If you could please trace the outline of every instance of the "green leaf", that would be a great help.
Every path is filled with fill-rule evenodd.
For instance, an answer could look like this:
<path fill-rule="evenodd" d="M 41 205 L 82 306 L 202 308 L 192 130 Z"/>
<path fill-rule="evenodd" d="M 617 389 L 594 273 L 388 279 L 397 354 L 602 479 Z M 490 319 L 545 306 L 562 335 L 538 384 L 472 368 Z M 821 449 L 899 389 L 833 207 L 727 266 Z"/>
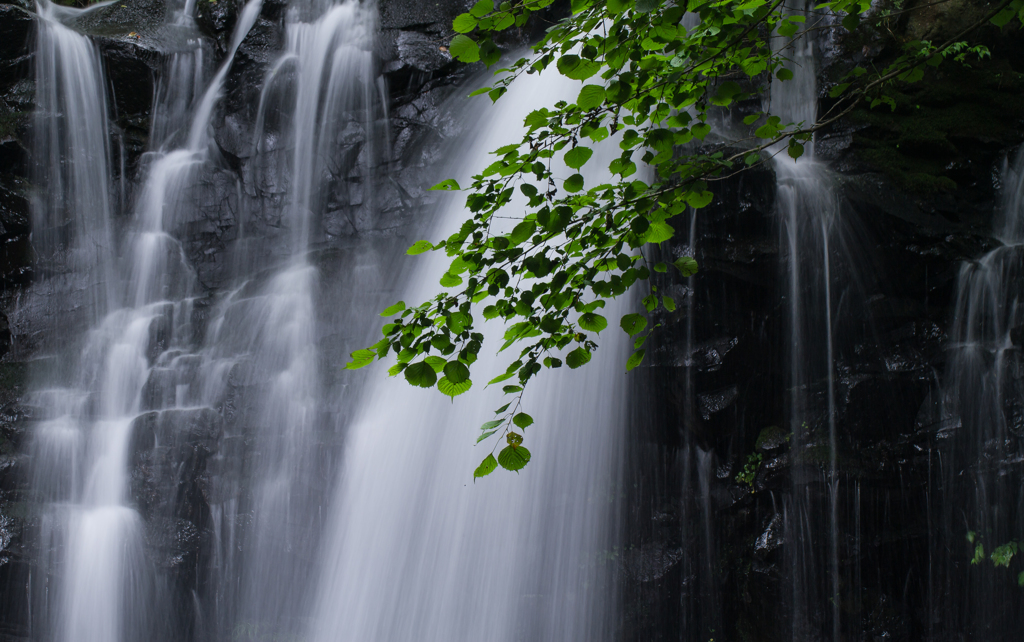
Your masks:
<path fill-rule="evenodd" d="M 437 375 L 432 366 L 424 361 L 421 361 L 410 365 L 404 371 L 406 380 L 411 384 L 418 387 L 429 388 L 433 386 L 437 380 Z"/>
<path fill-rule="evenodd" d="M 410 246 L 406 252 L 406 254 L 411 256 L 418 255 L 431 250 L 435 247 L 429 241 L 421 240 Z"/>
<path fill-rule="evenodd" d="M 600 63 L 582 59 L 574 54 L 565 54 L 560 57 L 556 65 L 559 72 L 571 79 L 580 80 L 585 80 L 591 77 L 600 71 L 601 67 Z"/>
<path fill-rule="evenodd" d="M 662 302 L 664 306 L 667 311 L 671 312 L 676 310 L 676 305 L 673 298 L 666 296 L 662 296 Z"/>
<path fill-rule="evenodd" d="M 441 373 L 445 366 L 446 362 L 444 358 L 436 356 L 428 356 L 423 360 L 431 366 L 436 373 Z"/>
<path fill-rule="evenodd" d="M 509 445 L 499 452 L 497 462 L 505 469 L 511 471 L 518 471 L 525 467 L 530 460 L 531 454 L 524 446 L 513 446 Z"/>
<path fill-rule="evenodd" d="M 708 191 L 703 191 L 701 192 L 690 192 L 686 194 L 685 199 L 688 205 L 689 205 L 695 209 L 700 209 L 709 205 L 712 201 L 714 196 L 712 192 Z"/>
<path fill-rule="evenodd" d="M 565 154 L 564 159 L 565 164 L 572 169 L 579 169 L 590 159 L 593 154 L 593 150 L 583 146 L 577 146 Z"/>
<path fill-rule="evenodd" d="M 738 83 L 734 81 L 727 81 L 719 85 L 711 101 L 713 105 L 720 106 L 728 106 L 738 96 L 742 95 L 742 90 Z"/>
<path fill-rule="evenodd" d="M 576 104 L 581 109 L 586 111 L 598 107 L 604 102 L 605 94 L 605 89 L 597 85 L 585 85 L 581 90 L 578 96 Z"/>
<path fill-rule="evenodd" d="M 485 422 L 480 428 L 481 431 L 487 431 L 492 430 L 498 427 L 504 423 L 504 419 L 499 419 Z"/>
<path fill-rule="evenodd" d="M 472 63 L 480 60 L 480 52 L 477 43 L 465 35 L 459 34 L 453 38 L 449 46 L 449 51 L 454 58 L 465 63 Z"/>
<path fill-rule="evenodd" d="M 440 284 L 446 288 L 450 288 L 459 285 L 463 283 L 463 279 L 461 277 L 454 275 L 447 271 L 440 279 Z"/>
<path fill-rule="evenodd" d="M 1002 28 L 1012 20 L 1016 13 L 1012 6 L 1005 8 L 994 16 L 991 20 L 992 24 Z"/>
<path fill-rule="evenodd" d="M 676 260 L 673 264 L 681 272 L 683 277 L 690 277 L 697 273 L 698 269 L 698 265 L 694 258 L 684 256 Z"/>
<path fill-rule="evenodd" d="M 447 179 L 430 188 L 430 191 L 457 191 L 461 190 L 459 183 L 453 179 Z M 489 88 L 485 88 L 480 92 L 485 93 Z"/>
<path fill-rule="evenodd" d="M 775 73 L 776 77 L 781 81 L 786 81 L 790 80 L 794 77 L 794 73 L 790 69 L 781 68 Z M 752 124 L 751 122 L 746 124 Z"/>
<path fill-rule="evenodd" d="M 489 454 L 477 468 L 474 472 L 474 479 L 488 475 L 496 469 L 498 465 L 498 463 L 493 454 Z"/>
<path fill-rule="evenodd" d="M 793 158 L 793 159 L 797 159 L 803 155 L 804 151 L 804 146 L 798 142 L 794 139 L 791 139 L 789 143 L 787 151 L 789 156 Z"/>
<path fill-rule="evenodd" d="M 534 233 L 536 229 L 536 224 L 531 221 L 525 221 L 516 225 L 512 232 L 509 236 L 510 242 L 513 246 L 521 244 L 530 238 Z"/>
<path fill-rule="evenodd" d="M 674 230 L 671 225 L 663 221 L 656 221 L 651 224 L 644 236 L 644 241 L 648 243 L 660 243 L 671 239 L 674 235 Z"/>
<path fill-rule="evenodd" d="M 393 377 L 402 372 L 408 365 L 404 363 L 399 363 L 389 368 L 388 373 L 389 377 Z"/>
<path fill-rule="evenodd" d="M 626 371 L 628 372 L 636 368 L 643 360 L 645 354 L 645 350 L 641 349 L 633 353 L 629 358 L 627 362 Z"/>
<path fill-rule="evenodd" d="M 453 22 L 453 29 L 458 33 L 468 33 L 472 31 L 477 27 L 478 21 L 476 17 L 468 13 L 463 13 L 456 17 Z"/>
<path fill-rule="evenodd" d="M 534 422 L 533 418 L 529 415 L 525 413 L 517 413 L 513 418 L 513 423 L 520 428 L 525 428 L 533 424 Z"/>
<path fill-rule="evenodd" d="M 379 316 L 386 317 L 392 316 L 406 309 L 406 305 L 403 301 L 399 301 L 399 302 L 385 309 Z"/>
<path fill-rule="evenodd" d="M 524 389 L 520 386 L 511 385 L 507 385 L 503 387 L 503 392 L 506 394 L 513 394 L 521 391 Z"/>
<path fill-rule="evenodd" d="M 1024 587 L 1024 571 L 1022 571 L 1018 576 L 1018 584 L 1020 587 Z"/>
<path fill-rule="evenodd" d="M 468 367 L 460 361 L 451 361 L 443 366 L 444 375 L 453 383 L 460 383 L 469 379 L 470 372 Z"/>
<path fill-rule="evenodd" d="M 584 177 L 580 174 L 574 174 L 564 181 L 563 187 L 567 192 L 574 193 L 578 192 L 584 187 Z"/>
<path fill-rule="evenodd" d="M 658 262 L 653 267 L 654 271 L 659 273 L 663 273 L 667 272 L 667 265 L 662 262 Z"/>
<path fill-rule="evenodd" d="M 495 434 L 496 430 L 492 430 L 485 433 L 484 433 L 478 437 L 475 443 L 479 444 L 482 441 Z"/>
<path fill-rule="evenodd" d="M 470 10 L 471 15 L 478 18 L 485 16 L 493 11 L 494 6 L 492 0 L 478 0 Z"/>
<path fill-rule="evenodd" d="M 592 357 L 592 353 L 582 347 L 578 347 L 566 356 L 566 364 L 572 369 L 578 368 L 584 365 L 590 361 Z"/>
<path fill-rule="evenodd" d="M 351 353 L 352 361 L 346 364 L 346 369 L 355 370 L 370 364 L 379 355 L 374 350 L 361 349 Z"/>
<path fill-rule="evenodd" d="M 440 392 L 448 396 L 453 398 L 468 391 L 472 385 L 472 381 L 468 378 L 458 383 L 451 382 L 448 377 L 442 377 L 437 385 Z"/>
<path fill-rule="evenodd" d="M 633 336 L 641 332 L 647 325 L 648 321 L 644 316 L 637 314 L 629 314 L 623 316 L 620 322 L 620 325 L 625 332 L 631 336 Z"/>
<path fill-rule="evenodd" d="M 592 313 L 588 313 L 580 316 L 578 323 L 581 328 L 588 331 L 598 333 L 607 327 L 608 324 L 606 318 L 600 315 Z"/>

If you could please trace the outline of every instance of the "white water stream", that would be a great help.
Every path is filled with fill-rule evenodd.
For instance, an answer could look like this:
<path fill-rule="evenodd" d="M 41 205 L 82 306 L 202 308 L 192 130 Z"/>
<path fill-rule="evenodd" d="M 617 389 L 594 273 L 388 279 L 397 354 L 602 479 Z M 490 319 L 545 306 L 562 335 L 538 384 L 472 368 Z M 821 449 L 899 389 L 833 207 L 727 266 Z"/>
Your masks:
<path fill-rule="evenodd" d="M 500 390 L 484 390 L 479 380 L 470 392 L 450 402 L 435 391 L 416 390 L 400 379 L 385 379 L 382 367 L 371 371 L 374 382 L 363 398 L 349 433 L 336 502 L 328 533 L 313 638 L 319 642 L 492 640 L 591 641 L 613 639 L 616 614 L 614 575 L 626 405 L 625 334 L 610 326 L 592 363 L 581 371 L 548 371 L 528 387 L 525 402 L 538 423 L 524 431 L 533 459 L 520 475 L 500 470 L 473 483 L 472 472 L 494 444 L 473 445 L 475 427 L 493 416 L 491 411 L 502 403 Z M 474 125 L 454 149 L 449 173 L 466 186 L 471 172 L 490 163 L 488 152 L 518 137 L 517 130 L 528 111 L 572 96 L 580 84 L 549 74 L 541 78 L 525 76 L 495 106 L 471 104 L 458 114 Z M 404 298 L 410 302 L 424 300 L 439 289 L 434 280 L 445 271 L 447 259 L 438 252 L 421 259 Z M 445 237 L 465 217 L 461 196 L 447 202 L 438 226 L 428 237 Z M 478 380 L 503 371 L 509 358 L 491 356 L 495 341 L 489 342 L 474 367 Z M 603 311 L 613 323 L 626 309 L 617 301 Z M 590 166 L 608 165 L 600 149 Z M 514 203 L 505 210 L 514 217 L 520 211 Z"/>

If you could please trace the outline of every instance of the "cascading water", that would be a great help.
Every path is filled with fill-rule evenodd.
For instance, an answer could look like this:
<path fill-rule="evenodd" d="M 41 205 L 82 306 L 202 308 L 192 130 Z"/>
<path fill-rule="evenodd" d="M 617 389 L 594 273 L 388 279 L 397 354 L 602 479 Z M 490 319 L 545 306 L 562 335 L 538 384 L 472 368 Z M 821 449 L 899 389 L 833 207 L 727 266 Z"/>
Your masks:
<path fill-rule="evenodd" d="M 807 446 L 828 453 L 810 466 L 793 466 L 794 493 L 790 504 L 785 508 L 787 552 L 790 559 L 793 619 L 791 624 L 793 640 L 813 639 L 827 631 L 835 642 L 840 640 L 837 443 L 836 438 L 836 393 L 833 321 L 835 279 L 831 273 L 834 249 L 830 248 L 837 231 L 838 200 L 830 185 L 824 166 L 815 160 L 813 142 L 807 142 L 803 156 L 793 160 L 784 148 L 776 151 L 774 166 L 777 178 L 776 208 L 781 220 L 781 247 L 785 248 L 786 291 L 784 295 L 788 309 L 788 418 L 792 452 L 795 457 L 807 456 Z M 792 81 L 772 80 L 770 110 L 785 122 L 809 124 L 816 122 L 817 88 L 813 38 L 802 38 L 788 44 L 785 53 L 795 71 Z M 828 518 L 822 519 L 820 503 L 812 498 L 811 486 L 824 482 L 829 489 Z M 817 471 L 819 464 L 827 471 L 824 481 Z M 794 13 L 806 13 L 803 4 L 793 9 Z"/>
<path fill-rule="evenodd" d="M 489 442 L 474 447 L 467 429 L 486 418 L 502 398 L 479 388 L 451 403 L 434 391 L 413 390 L 403 381 L 378 379 L 364 395 L 348 433 L 333 516 L 325 537 L 325 552 L 312 639 L 320 641 L 375 640 L 604 640 L 613 638 L 616 616 L 613 560 L 616 554 L 620 456 L 625 409 L 622 360 L 625 355 L 624 335 L 610 332 L 593 362 L 583 372 L 549 372 L 529 387 L 524 399 L 539 423 L 524 432 L 534 458 L 520 476 L 499 471 L 472 484 L 472 471 L 488 452 Z M 488 164 L 487 152 L 508 141 L 507 123 L 520 122 L 529 110 L 572 94 L 566 80 L 523 76 L 471 131 L 475 138 L 462 144 L 455 176 Z M 444 257 L 434 254 L 418 269 L 405 298 L 419 301 L 438 289 L 428 280 L 444 271 Z M 449 203 L 437 235 L 456 225 L 464 214 L 461 203 Z M 474 367 L 480 374 L 503 368 L 500 358 L 484 356 Z M 621 306 L 616 302 L 607 313 L 614 319 Z"/>
<path fill-rule="evenodd" d="M 35 183 L 41 187 L 34 193 L 33 212 L 34 244 L 40 270 L 53 282 L 80 279 L 80 283 L 70 285 L 70 306 L 80 307 L 88 313 L 85 322 L 94 322 L 108 311 L 117 287 L 112 262 L 112 236 L 110 184 L 110 149 L 107 138 L 107 112 L 103 72 L 98 53 L 90 41 L 62 24 L 61 19 L 81 13 L 42 1 L 38 6 L 39 17 L 35 69 L 37 90 L 34 132 Z"/>
<path fill-rule="evenodd" d="M 1009 631 L 1019 630 L 1021 595 L 1016 576 L 985 567 L 991 563 L 987 557 L 996 547 L 1019 539 L 1024 529 L 1024 514 L 1020 509 L 1024 497 L 1017 477 L 1012 474 L 1024 456 L 1019 440 L 1024 419 L 1024 363 L 1021 358 L 1022 328 L 1024 321 L 1024 147 L 1003 168 L 1001 177 L 1002 197 L 995 219 L 995 232 L 1002 244 L 976 261 L 964 262 L 958 277 L 944 389 L 943 417 L 948 448 L 942 449 L 943 529 L 932 538 L 931 546 L 956 557 L 935 556 L 941 563 L 931 622 L 944 629 L 963 631 L 983 639 L 995 639 Z M 980 568 L 972 572 L 970 558 L 977 544 L 984 550 Z M 969 546 L 965 540 L 967 531 L 974 534 Z"/>
<path fill-rule="evenodd" d="M 142 439 L 140 423 L 147 408 L 146 387 L 169 356 L 161 347 L 176 349 L 189 340 L 188 323 L 192 275 L 179 244 L 166 232 L 175 222 L 176 194 L 187 180 L 190 169 L 206 152 L 206 129 L 232 55 L 259 12 L 259 0 L 243 8 L 229 57 L 197 107 L 187 148 L 159 155 L 152 163 L 140 203 L 137 229 L 129 235 L 127 292 L 119 292 L 112 268 L 114 252 L 109 221 L 105 94 L 98 56 L 86 37 L 73 32 L 57 22 L 62 15 L 47 4 L 40 5 L 40 73 L 39 120 L 54 122 L 45 141 L 54 151 L 41 157 L 51 162 L 49 202 L 37 205 L 38 229 L 48 230 L 46 223 L 63 215 L 67 229 L 65 245 L 89 258 L 73 266 L 107 289 L 94 327 L 87 334 L 81 354 L 63 378 L 50 376 L 45 387 L 31 395 L 43 418 L 35 430 L 34 457 L 36 487 L 48 505 L 41 538 L 51 552 L 41 562 L 41 573 L 59 578 L 50 598 L 46 590 L 39 600 L 45 613 L 41 634 L 70 642 L 115 642 L 119 640 L 156 639 L 159 604 L 153 597 L 158 581 L 143 551 L 143 525 L 137 508 L 129 500 L 129 468 L 133 440 Z M 155 130 L 182 117 L 180 104 L 168 111 L 177 113 L 153 125 Z M 68 179 L 59 170 L 65 157 L 73 159 Z M 61 136 L 70 137 L 62 147 Z"/>

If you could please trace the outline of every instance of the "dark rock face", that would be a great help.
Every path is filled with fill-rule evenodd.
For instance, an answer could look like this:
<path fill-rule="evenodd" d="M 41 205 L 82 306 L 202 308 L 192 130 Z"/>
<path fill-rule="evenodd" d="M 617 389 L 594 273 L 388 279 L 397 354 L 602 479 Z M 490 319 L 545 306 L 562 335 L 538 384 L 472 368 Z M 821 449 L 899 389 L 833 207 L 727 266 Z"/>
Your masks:
<path fill-rule="evenodd" d="M 807 441 L 793 445 L 787 419 L 784 246 L 775 209 L 775 176 L 760 169 L 735 178 L 696 219 L 696 245 L 690 243 L 689 219 L 679 217 L 675 239 L 660 250 L 668 256 L 695 255 L 702 271 L 688 281 L 666 274 L 654 282 L 680 306 L 658 318 L 662 326 L 635 381 L 636 416 L 630 455 L 628 540 L 621 559 L 624 606 L 622 639 L 782 640 L 804 635 L 792 629 L 792 568 L 822 563 L 828 542 L 808 542 L 786 517 L 800 512 L 820 521 L 827 514 L 825 384 L 814 383 Z M 999 39 L 1000 64 L 952 77 L 938 77 L 899 95 L 896 112 L 862 111 L 819 136 L 817 154 L 830 162 L 856 264 L 836 262 L 850 293 L 837 332 L 837 424 L 842 512 L 838 515 L 843 632 L 848 640 L 917 640 L 930 630 L 951 640 L 957 631 L 935 622 L 927 578 L 934 469 L 954 427 L 941 422 L 938 375 L 945 367 L 949 316 L 959 265 L 997 245 L 988 232 L 995 199 L 994 169 L 1022 136 L 1020 43 Z M 446 50 L 452 18 L 473 3 L 460 0 L 380 0 L 380 34 L 375 52 L 386 98 L 374 123 L 339 127 L 338 154 L 352 170 L 333 179 L 316 229 L 314 259 L 326 279 L 340 279 L 369 253 L 396 244 L 429 198 L 444 139 L 461 129 L 444 106 L 472 71 L 452 61 Z M 28 637 L 29 615 L 24 595 L 33 545 L 25 437 L 33 409 L 22 403 L 28 367 L 41 368 L 37 321 L 52 313 L 45 290 L 32 288 L 27 140 L 34 90 L 31 70 L 33 15 L 16 4 L 0 4 L 0 283 L 6 315 L 0 322 L 0 636 Z M 131 494 L 147 524 L 148 553 L 169 573 L 174 613 L 186 613 L 193 588 L 201 587 L 209 554 L 211 498 L 240 479 L 246 435 L 226 435 L 224 424 L 251 422 L 240 402 L 260 389 L 241 363 L 218 411 L 157 411 L 173 397 L 174 383 L 156 370 L 144 389 L 144 408 L 133 430 Z M 279 215 L 287 178 L 250 149 L 262 81 L 284 41 L 285 2 L 268 0 L 233 64 L 213 123 L 218 163 L 195 174 L 193 217 L 176 230 L 201 287 L 192 315 L 201 329 L 213 294 L 227 285 L 231 264 L 271 259 L 284 253 Z M 111 5 L 80 21 L 103 55 L 111 96 L 117 182 L 143 173 L 155 84 L 179 35 L 164 28 L 167 9 L 159 0 L 136 0 Z M 199 0 L 197 19 L 207 50 L 219 61 L 242 3 Z M 336 365 L 360 340 L 354 336 L 323 338 L 325 359 Z M 388 152 L 361 164 L 368 137 L 382 129 L 388 112 Z M 239 212 L 266 212 L 248 225 L 249 245 L 239 243 Z M 186 640 L 192 632 L 182 615 L 170 635 Z M 154 358 L 166 329 L 152 328 Z M 136 195 L 125 194 L 120 213 L 125 218 Z M 332 301 L 330 314 L 342 316 L 343 302 Z M 816 534 L 829 530 L 817 522 L 807 527 Z M 864 56 L 886 55 L 866 44 Z M 972 87 L 988 88 L 982 100 Z"/>

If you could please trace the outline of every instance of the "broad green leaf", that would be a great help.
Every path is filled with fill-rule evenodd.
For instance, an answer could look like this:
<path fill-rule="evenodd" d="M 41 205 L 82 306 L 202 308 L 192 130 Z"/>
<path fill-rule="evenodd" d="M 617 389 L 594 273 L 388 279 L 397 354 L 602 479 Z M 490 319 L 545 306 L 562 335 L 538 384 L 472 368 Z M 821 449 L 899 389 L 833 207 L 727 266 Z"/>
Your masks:
<path fill-rule="evenodd" d="M 502 31 L 509 28 L 515 24 L 515 18 L 510 13 L 501 17 L 498 22 L 493 25 L 492 29 L 496 31 Z"/>
<path fill-rule="evenodd" d="M 507 385 L 503 387 L 503 392 L 506 394 L 512 394 L 520 392 L 524 389 L 520 386 L 511 385 Z"/>
<path fill-rule="evenodd" d="M 399 302 L 385 309 L 379 316 L 386 317 L 392 316 L 406 309 L 406 305 L 403 301 L 399 301 Z"/>
<path fill-rule="evenodd" d="M 464 363 L 457 361 L 451 361 L 443 366 L 444 375 L 453 383 L 460 383 L 468 379 L 470 374 L 469 368 Z"/>
<path fill-rule="evenodd" d="M 431 250 L 435 247 L 429 241 L 419 240 L 407 249 L 406 254 L 411 256 L 418 255 Z"/>
<path fill-rule="evenodd" d="M 571 176 L 565 180 L 563 186 L 566 191 L 572 193 L 580 192 L 584 185 L 584 179 L 582 175 L 577 173 Z"/>
<path fill-rule="evenodd" d="M 393 377 L 402 372 L 408 365 L 404 363 L 399 363 L 389 368 L 388 373 L 389 377 Z"/>
<path fill-rule="evenodd" d="M 567 166 L 573 169 L 579 169 L 590 159 L 593 154 L 593 150 L 583 146 L 578 146 L 565 153 L 564 161 Z"/>
<path fill-rule="evenodd" d="M 525 413 L 517 413 L 513 418 L 513 423 L 520 428 L 525 428 L 533 424 L 534 420 L 531 416 Z"/>
<path fill-rule="evenodd" d="M 474 472 L 474 479 L 488 475 L 496 469 L 498 465 L 498 463 L 493 454 L 489 454 L 477 468 Z"/>
<path fill-rule="evenodd" d="M 468 378 L 458 383 L 451 382 L 447 377 L 442 377 L 437 385 L 439 391 L 444 394 L 453 398 L 468 391 L 472 385 L 472 381 Z"/>
<path fill-rule="evenodd" d="M 728 106 L 733 100 L 742 95 L 742 90 L 738 83 L 731 81 L 726 81 L 719 86 L 711 100 L 712 104 L 719 106 Z"/>
<path fill-rule="evenodd" d="M 683 277 L 690 277 L 697 273 L 698 269 L 698 265 L 694 258 L 684 256 L 676 260 L 673 264 L 681 272 Z"/>
<path fill-rule="evenodd" d="M 497 432 L 496 430 L 493 430 L 486 432 L 479 436 L 476 441 L 477 444 L 491 436 Z"/>
<path fill-rule="evenodd" d="M 662 302 L 664 306 L 667 311 L 671 312 L 676 310 L 676 306 L 675 302 L 673 298 L 666 296 L 662 296 Z"/>
<path fill-rule="evenodd" d="M 471 63 L 480 61 L 480 52 L 477 43 L 465 35 L 459 34 L 454 37 L 449 46 L 449 51 L 454 58 L 465 63 Z"/>
<path fill-rule="evenodd" d="M 457 191 L 461 190 L 459 183 L 453 179 L 447 179 L 430 188 L 431 191 Z M 487 88 L 484 88 L 483 93 L 486 93 Z"/>
<path fill-rule="evenodd" d="M 504 419 L 499 419 L 485 422 L 480 428 L 481 431 L 487 431 L 492 430 L 498 427 L 504 423 Z"/>
<path fill-rule="evenodd" d="M 361 349 L 350 354 L 352 361 L 346 364 L 346 369 L 355 370 L 370 364 L 378 355 L 378 353 L 372 350 Z"/>
<path fill-rule="evenodd" d="M 468 33 L 472 31 L 477 27 L 478 21 L 476 17 L 468 13 L 463 13 L 456 17 L 453 22 L 453 29 L 458 33 Z"/>
<path fill-rule="evenodd" d="M 446 324 L 453 333 L 457 334 L 461 334 L 470 320 L 466 314 L 462 312 L 454 312 L 446 317 Z"/>
<path fill-rule="evenodd" d="M 605 89 L 597 85 L 585 85 L 580 92 L 576 103 L 579 108 L 586 111 L 598 107 L 603 103 L 605 96 Z"/>
<path fill-rule="evenodd" d="M 590 361 L 592 357 L 592 353 L 582 347 L 578 347 L 566 356 L 566 364 L 572 369 L 578 368 L 584 365 Z"/>
<path fill-rule="evenodd" d="M 644 241 L 648 243 L 660 243 L 671 239 L 674 235 L 674 230 L 671 225 L 663 221 L 652 222 L 644 236 Z"/>
<path fill-rule="evenodd" d="M 593 76 L 600 71 L 601 67 L 600 63 L 582 59 L 574 54 L 565 54 L 560 57 L 556 65 L 560 73 L 571 79 L 580 80 L 585 80 Z"/>
<path fill-rule="evenodd" d="M 788 155 L 792 158 L 797 159 L 803 155 L 804 151 L 804 146 L 798 142 L 794 139 L 791 139 L 788 146 L 787 151 Z"/>
<path fill-rule="evenodd" d="M 428 356 L 423 360 L 431 366 L 436 373 L 440 374 L 444 368 L 446 363 L 446 359 L 436 356 Z"/>
<path fill-rule="evenodd" d="M 578 323 L 581 328 L 588 331 L 598 333 L 607 327 L 608 324 L 606 318 L 600 315 L 592 313 L 588 313 L 580 316 Z"/>
<path fill-rule="evenodd" d="M 471 15 L 478 18 L 485 16 L 493 11 L 494 7 L 492 0 L 478 0 L 470 10 Z"/>
<path fill-rule="evenodd" d="M 536 224 L 531 221 L 525 221 L 516 225 L 512 232 L 509 236 L 510 242 L 513 246 L 521 244 L 530 238 L 536 229 Z"/>
<path fill-rule="evenodd" d="M 454 287 L 463 283 L 463 279 L 461 277 L 454 275 L 447 271 L 440 279 L 440 283 L 443 287 L 448 288 Z"/>
<path fill-rule="evenodd" d="M 424 361 L 421 361 L 410 365 L 404 371 L 406 380 L 411 384 L 418 387 L 429 388 L 433 386 L 437 380 L 437 375 L 432 366 Z"/>
<path fill-rule="evenodd" d="M 525 467 L 530 460 L 531 456 L 529 450 L 522 446 L 513 446 L 509 445 L 499 452 L 497 462 L 505 469 L 511 471 L 518 471 Z"/>
<path fill-rule="evenodd" d="M 645 354 L 645 350 L 641 349 L 633 353 L 629 358 L 627 362 L 626 371 L 628 372 L 632 370 L 638 366 L 643 360 Z"/>
<path fill-rule="evenodd" d="M 620 322 L 620 325 L 625 332 L 631 336 L 633 336 L 641 332 L 647 325 L 648 321 L 644 316 L 637 314 L 628 314 L 623 316 Z"/>
<path fill-rule="evenodd" d="M 703 191 L 701 192 L 689 192 L 685 197 L 686 203 L 695 209 L 700 209 L 709 205 L 712 201 L 714 196 L 712 192 L 708 191 Z"/>

